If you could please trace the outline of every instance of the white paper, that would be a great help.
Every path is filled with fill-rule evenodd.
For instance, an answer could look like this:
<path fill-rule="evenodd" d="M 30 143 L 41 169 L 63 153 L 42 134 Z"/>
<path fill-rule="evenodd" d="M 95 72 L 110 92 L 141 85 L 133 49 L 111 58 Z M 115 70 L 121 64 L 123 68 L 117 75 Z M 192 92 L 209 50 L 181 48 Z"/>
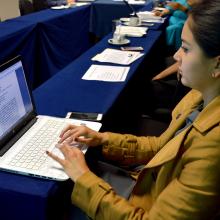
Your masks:
<path fill-rule="evenodd" d="M 91 4 L 90 2 L 76 2 L 76 6 L 78 6 L 78 7 Z"/>
<path fill-rule="evenodd" d="M 112 66 L 98 65 L 92 65 L 87 71 L 82 78 L 84 80 L 96 80 L 100 81 L 117 82 L 124 82 L 130 69 L 129 67 Z"/>
<path fill-rule="evenodd" d="M 104 62 L 113 63 L 115 64 L 128 65 L 130 64 L 142 56 L 143 56 L 143 53 L 132 51 L 123 51 L 114 49 L 106 48 L 102 53 L 98 54 L 94 57 L 92 59 L 93 61 Z"/>
<path fill-rule="evenodd" d="M 132 0 L 127 1 L 129 2 L 129 4 L 135 5 L 139 5 L 147 3 L 144 1 L 139 1 L 141 0 L 138 1 Z"/>
<path fill-rule="evenodd" d="M 137 14 L 139 18 L 140 18 L 142 22 L 150 22 L 159 23 L 163 23 L 165 19 L 166 18 L 163 18 L 159 16 L 154 16 L 156 15 L 152 12 L 148 11 L 140 11 L 142 12 L 138 12 Z"/>
<path fill-rule="evenodd" d="M 133 37 L 141 37 L 147 33 L 148 28 L 146 27 L 141 27 L 125 26 L 119 26 L 121 27 L 116 27 L 116 34 L 117 32 L 120 33 L 122 35 Z"/>
<path fill-rule="evenodd" d="M 135 1 L 137 0 L 129 0 L 128 2 L 129 4 L 138 5 L 145 4 L 146 2 L 141 0 Z M 118 2 L 123 2 L 123 0 L 112 0 Z"/>

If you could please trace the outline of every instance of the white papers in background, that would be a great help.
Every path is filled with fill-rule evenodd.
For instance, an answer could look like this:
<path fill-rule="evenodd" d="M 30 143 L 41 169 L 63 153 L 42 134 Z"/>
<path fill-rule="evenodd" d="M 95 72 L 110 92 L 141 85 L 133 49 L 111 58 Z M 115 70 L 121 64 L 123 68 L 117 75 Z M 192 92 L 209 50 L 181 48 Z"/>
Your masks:
<path fill-rule="evenodd" d="M 140 11 L 142 12 L 138 12 L 137 14 L 139 18 L 140 18 L 142 22 L 149 22 L 160 23 L 164 23 L 165 18 L 163 18 L 159 16 L 155 16 L 153 12 L 145 11 Z"/>
<path fill-rule="evenodd" d="M 141 27 L 125 26 L 119 26 L 121 27 L 116 27 L 116 33 L 127 36 L 132 37 L 143 37 L 141 36 L 146 35 L 148 28 L 146 27 Z"/>
<path fill-rule="evenodd" d="M 89 2 L 76 2 L 76 6 L 82 6 L 92 4 Z"/>
<path fill-rule="evenodd" d="M 154 10 L 163 11 L 168 10 L 166 8 L 162 7 L 154 7 Z"/>
<path fill-rule="evenodd" d="M 57 6 L 52 6 L 51 9 L 59 10 L 60 9 L 65 9 L 69 8 L 69 5 L 61 5 Z"/>
<path fill-rule="evenodd" d="M 133 51 L 123 51 L 114 49 L 106 48 L 102 53 L 98 54 L 92 58 L 93 61 L 106 62 L 111 63 L 124 65 L 128 65 L 130 64 L 145 54 L 142 53 Z"/>
<path fill-rule="evenodd" d="M 100 81 L 117 82 L 124 82 L 130 69 L 130 67 L 113 66 L 101 65 L 91 65 L 89 69 L 87 71 L 82 78 L 84 80 L 96 80 Z"/>
<path fill-rule="evenodd" d="M 141 5 L 147 3 L 144 1 L 140 1 L 142 0 L 137 1 L 133 0 L 129 0 L 128 3 L 134 5 Z"/>
<path fill-rule="evenodd" d="M 137 0 L 139 1 L 133 0 L 128 0 L 129 5 L 130 4 L 137 5 L 145 4 L 146 2 L 147 1 Z M 123 2 L 123 0 L 112 0 L 118 2 Z"/>

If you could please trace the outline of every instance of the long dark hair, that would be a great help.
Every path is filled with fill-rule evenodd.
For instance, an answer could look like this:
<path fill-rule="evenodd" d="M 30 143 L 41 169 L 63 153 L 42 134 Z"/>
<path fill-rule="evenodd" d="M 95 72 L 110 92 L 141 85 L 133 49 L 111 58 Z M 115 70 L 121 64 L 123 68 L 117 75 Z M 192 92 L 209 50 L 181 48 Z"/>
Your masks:
<path fill-rule="evenodd" d="M 201 48 L 208 57 L 214 57 L 220 55 L 220 0 L 201 0 L 201 2 L 192 7 L 192 10 L 190 10 L 189 15 L 189 26 L 193 34 L 196 41 Z"/>

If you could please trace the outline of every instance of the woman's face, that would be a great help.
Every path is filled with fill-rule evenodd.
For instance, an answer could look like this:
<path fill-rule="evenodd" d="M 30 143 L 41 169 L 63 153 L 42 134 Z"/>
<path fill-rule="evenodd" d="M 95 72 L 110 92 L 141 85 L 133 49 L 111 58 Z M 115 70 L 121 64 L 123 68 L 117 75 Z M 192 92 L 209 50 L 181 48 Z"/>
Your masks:
<path fill-rule="evenodd" d="M 214 58 L 208 58 L 201 49 L 195 40 L 191 31 L 189 27 L 189 25 L 190 17 L 186 22 L 183 29 L 182 34 L 182 45 L 180 49 L 178 50 L 174 56 L 174 59 L 178 62 L 179 66 L 179 71 L 178 71 L 181 77 L 181 80 L 182 84 L 186 86 L 191 88 L 196 89 L 202 92 L 203 91 L 212 85 L 214 78 L 213 80 L 212 74 L 214 67 Z"/>

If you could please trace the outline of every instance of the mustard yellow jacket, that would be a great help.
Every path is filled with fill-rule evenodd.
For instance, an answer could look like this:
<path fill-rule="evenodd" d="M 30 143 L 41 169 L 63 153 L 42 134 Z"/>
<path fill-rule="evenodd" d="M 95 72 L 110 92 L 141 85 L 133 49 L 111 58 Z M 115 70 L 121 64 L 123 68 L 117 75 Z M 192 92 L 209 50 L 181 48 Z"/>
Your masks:
<path fill-rule="evenodd" d="M 180 129 L 183 125 L 187 116 L 201 103 L 202 99 L 201 95 L 197 90 L 192 90 L 186 95 L 173 111 L 172 116 L 172 122 L 166 131 L 159 137 L 138 137 L 131 135 L 125 135 L 109 133 L 110 140 L 108 144 L 103 147 L 103 153 L 107 158 L 117 160 L 123 165 L 135 163 L 146 164 L 137 177 L 137 181 L 131 196 L 128 200 L 124 199 L 116 194 L 110 185 L 105 182 L 89 171 L 82 176 L 76 181 L 72 194 L 72 203 L 79 207 L 93 219 L 102 220 L 168 220 L 211 220 L 220 206 L 220 96 L 217 97 L 206 106 L 191 125 L 175 136 L 176 131 Z"/>

